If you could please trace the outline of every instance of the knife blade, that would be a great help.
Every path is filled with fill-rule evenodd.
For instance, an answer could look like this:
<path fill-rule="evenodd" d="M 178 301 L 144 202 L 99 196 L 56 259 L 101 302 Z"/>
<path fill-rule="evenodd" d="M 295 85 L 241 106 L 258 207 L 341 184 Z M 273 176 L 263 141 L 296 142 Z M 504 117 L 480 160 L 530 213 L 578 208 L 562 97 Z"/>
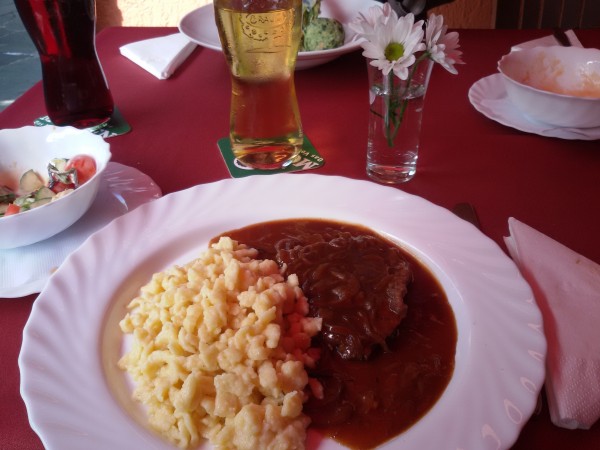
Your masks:
<path fill-rule="evenodd" d="M 480 230 L 482 229 L 478 216 L 473 205 L 467 202 L 459 202 L 452 208 L 452 212 L 459 217 L 469 222 L 475 226 Z"/>

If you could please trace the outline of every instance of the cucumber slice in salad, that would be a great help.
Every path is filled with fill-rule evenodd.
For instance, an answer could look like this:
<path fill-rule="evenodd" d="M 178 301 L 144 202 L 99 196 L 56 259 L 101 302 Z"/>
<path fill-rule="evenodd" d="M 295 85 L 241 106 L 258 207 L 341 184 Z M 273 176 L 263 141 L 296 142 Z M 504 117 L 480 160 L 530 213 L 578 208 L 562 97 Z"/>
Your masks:
<path fill-rule="evenodd" d="M 43 186 L 33 193 L 35 201 L 38 201 L 48 199 L 52 200 L 51 199 L 57 195 L 52 191 L 52 190 L 45 186 Z"/>
<path fill-rule="evenodd" d="M 14 200 L 14 204 L 15 204 L 21 208 L 21 211 L 26 211 L 43 205 L 51 202 L 53 198 L 56 194 L 46 186 L 43 186 L 38 189 L 28 194 L 18 197 Z"/>
<path fill-rule="evenodd" d="M 19 183 L 20 191 L 29 193 L 36 191 L 45 185 L 45 182 L 41 178 L 37 172 L 32 169 L 30 169 L 23 174 L 20 179 Z"/>

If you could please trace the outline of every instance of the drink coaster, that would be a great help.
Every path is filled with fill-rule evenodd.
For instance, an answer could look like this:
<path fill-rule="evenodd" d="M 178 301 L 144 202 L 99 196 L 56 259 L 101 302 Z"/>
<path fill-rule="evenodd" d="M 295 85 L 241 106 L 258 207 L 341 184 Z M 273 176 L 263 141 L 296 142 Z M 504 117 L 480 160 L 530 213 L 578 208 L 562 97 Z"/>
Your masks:
<path fill-rule="evenodd" d="M 240 178 L 252 175 L 267 175 L 281 173 L 293 172 L 309 170 L 318 168 L 324 165 L 324 160 L 314 147 L 308 138 L 304 135 L 304 141 L 303 146 L 295 160 L 290 163 L 284 168 L 272 170 L 266 170 L 251 168 L 247 166 L 235 159 L 231 147 L 229 137 L 219 139 L 217 143 L 218 147 L 230 173 L 233 178 Z"/>
<path fill-rule="evenodd" d="M 115 107 L 111 118 L 105 123 L 85 129 L 104 138 L 108 138 L 124 134 L 130 131 L 131 127 L 125 120 L 119 110 Z M 34 126 L 41 126 L 54 125 L 48 116 L 44 116 L 34 120 Z"/>

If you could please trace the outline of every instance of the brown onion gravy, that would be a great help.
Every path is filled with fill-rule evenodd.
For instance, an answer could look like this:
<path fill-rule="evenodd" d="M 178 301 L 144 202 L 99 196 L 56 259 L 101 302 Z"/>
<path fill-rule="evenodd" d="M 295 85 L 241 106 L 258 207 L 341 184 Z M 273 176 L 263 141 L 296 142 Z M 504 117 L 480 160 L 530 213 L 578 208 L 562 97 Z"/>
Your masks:
<path fill-rule="evenodd" d="M 258 250 L 260 258 L 277 259 L 282 240 L 289 240 L 301 235 L 317 235 L 330 236 L 332 230 L 361 239 L 377 238 L 377 245 L 392 249 L 394 255 L 399 251 L 410 267 L 413 276 L 403 300 L 407 307 L 402 319 L 382 345 L 377 345 L 362 358 L 345 358 L 321 336 L 315 344 L 321 347 L 321 357 L 316 368 L 309 370 L 309 374 L 319 380 L 324 388 L 324 397 L 321 401 L 311 396 L 303 409 L 312 419 L 312 427 L 353 449 L 369 449 L 381 444 L 406 430 L 421 418 L 438 400 L 449 382 L 453 372 L 457 335 L 455 319 L 443 289 L 433 275 L 414 257 L 392 242 L 363 226 L 319 219 L 289 219 L 256 224 L 223 234 Z M 316 255 L 312 263 L 296 264 L 295 268 L 304 273 L 317 272 L 316 267 L 307 269 L 306 264 L 318 265 L 321 256 L 326 256 L 327 246 L 323 246 L 323 255 Z M 370 256 L 347 254 L 347 260 L 364 260 Z M 304 281 L 298 272 L 301 288 Z M 312 298 L 305 292 L 310 303 Z M 311 304 L 311 313 L 315 312 Z"/>

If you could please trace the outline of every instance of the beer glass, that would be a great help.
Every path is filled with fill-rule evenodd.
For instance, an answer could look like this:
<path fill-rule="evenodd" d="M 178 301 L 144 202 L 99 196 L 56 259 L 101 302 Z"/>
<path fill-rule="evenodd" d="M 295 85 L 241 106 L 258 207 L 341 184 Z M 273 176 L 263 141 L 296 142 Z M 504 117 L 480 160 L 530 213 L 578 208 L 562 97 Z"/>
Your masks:
<path fill-rule="evenodd" d="M 216 22 L 224 54 L 231 72 L 230 141 L 235 158 L 245 165 L 254 168 L 270 170 L 285 167 L 298 155 L 303 143 L 303 134 L 294 83 L 294 72 L 301 35 L 302 0 L 214 0 Z"/>

